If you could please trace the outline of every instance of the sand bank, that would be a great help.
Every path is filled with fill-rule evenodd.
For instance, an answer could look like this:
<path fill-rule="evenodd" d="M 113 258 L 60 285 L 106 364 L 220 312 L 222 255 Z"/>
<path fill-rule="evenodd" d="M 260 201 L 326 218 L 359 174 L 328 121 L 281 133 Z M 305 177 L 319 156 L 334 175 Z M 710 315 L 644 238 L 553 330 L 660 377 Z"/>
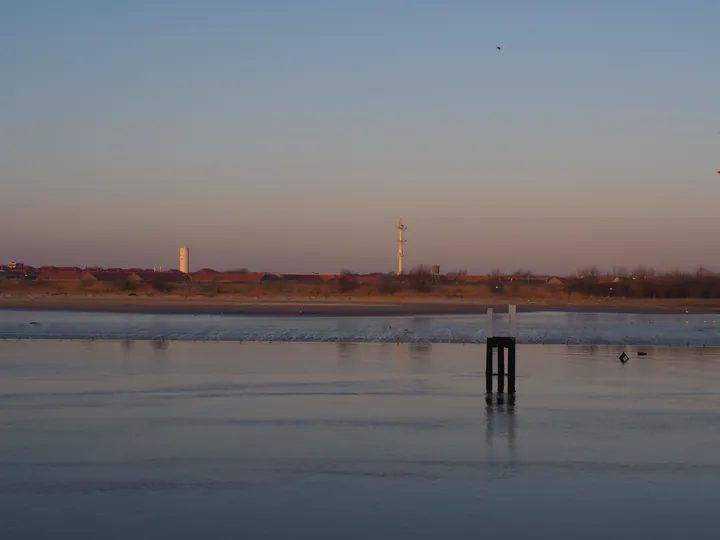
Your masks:
<path fill-rule="evenodd" d="M 133 296 L 115 294 L 110 295 L 0 296 L 0 309 L 165 314 L 228 314 L 264 316 L 391 316 L 484 314 L 490 306 L 498 313 L 507 312 L 507 303 L 515 303 L 519 312 L 556 311 L 583 312 L 660 313 L 715 313 L 720 312 L 720 301 L 685 300 L 670 301 L 580 298 L 562 302 L 532 302 L 516 299 L 505 299 L 490 303 L 464 300 L 444 299 L 390 299 L 386 298 L 338 299 L 270 299 L 254 300 L 242 298 L 223 297 Z"/>

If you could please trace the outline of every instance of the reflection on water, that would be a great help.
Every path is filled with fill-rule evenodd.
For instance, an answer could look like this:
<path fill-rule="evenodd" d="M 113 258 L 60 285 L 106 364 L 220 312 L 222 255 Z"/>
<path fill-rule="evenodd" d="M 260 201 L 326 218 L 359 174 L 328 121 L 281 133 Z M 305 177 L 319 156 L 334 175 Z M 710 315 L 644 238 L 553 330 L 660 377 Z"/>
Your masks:
<path fill-rule="evenodd" d="M 350 359 L 356 356 L 357 354 L 359 344 L 355 343 L 336 342 L 336 347 L 338 354 L 338 358 Z"/>
<path fill-rule="evenodd" d="M 152 347 L 157 351 L 161 351 L 166 350 L 169 346 L 169 341 L 161 338 L 159 339 L 155 339 L 151 341 Z"/>
<path fill-rule="evenodd" d="M 358 344 L 352 343 L 339 343 L 341 342 L 335 344 L 337 352 L 338 367 L 341 372 L 348 372 L 354 370 L 354 365 L 358 357 Z"/>
<path fill-rule="evenodd" d="M 720 457 L 708 450 L 720 446 L 720 350 L 652 348 L 642 357 L 627 347 L 518 346 L 518 397 L 484 395 L 484 346 L 428 344 L 155 343 L 0 342 L 0 538 L 55 538 L 58 531 L 71 538 L 237 538 L 298 538 L 358 539 L 375 538 L 470 538 L 488 534 L 514 538 L 546 537 L 615 538 L 620 524 L 639 538 L 674 539 L 713 531 Z M 628 350 L 631 359 L 625 366 L 616 361 L 619 350 Z"/>
<path fill-rule="evenodd" d="M 417 374 L 427 373 L 431 368 L 431 361 L 432 345 L 428 343 L 414 343 L 408 345 L 408 351 L 410 362 L 411 372 Z"/>
<path fill-rule="evenodd" d="M 490 457 L 505 465 L 499 478 L 511 478 L 517 471 L 517 447 L 516 443 L 517 421 L 516 396 L 499 394 L 486 396 L 485 421 L 485 439 L 488 446 Z M 494 450 L 499 446 L 495 443 L 500 443 L 507 449 L 499 458 Z"/>
<path fill-rule="evenodd" d="M 506 439 L 510 457 L 510 461 L 514 461 L 514 455 L 516 439 L 517 420 L 516 397 L 510 395 L 497 394 L 493 395 L 486 395 L 485 421 L 486 431 L 486 442 L 492 447 L 496 436 L 496 424 L 499 420 L 501 435 Z"/>

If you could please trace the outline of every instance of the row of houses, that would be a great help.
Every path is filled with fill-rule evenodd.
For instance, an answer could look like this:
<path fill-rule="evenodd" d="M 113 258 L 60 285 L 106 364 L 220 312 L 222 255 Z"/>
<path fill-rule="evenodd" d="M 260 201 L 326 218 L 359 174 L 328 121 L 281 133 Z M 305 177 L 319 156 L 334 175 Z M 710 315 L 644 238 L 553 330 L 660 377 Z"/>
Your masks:
<path fill-rule="evenodd" d="M 84 281 L 113 282 L 133 281 L 140 283 L 144 282 L 163 281 L 167 283 L 181 283 L 185 282 L 231 284 L 275 282 L 304 283 L 313 283 L 318 284 L 338 281 L 343 274 L 317 273 L 294 274 L 286 273 L 248 272 L 221 272 L 206 268 L 189 274 L 185 274 L 177 270 L 162 271 L 134 268 L 127 269 L 117 268 L 44 267 L 34 268 L 25 265 L 12 267 L 0 265 L 0 279 L 25 279 L 52 282 Z M 444 276 L 436 276 L 437 281 L 445 283 L 470 284 L 482 285 L 498 279 L 502 282 L 513 282 L 530 285 L 563 285 L 563 279 L 551 276 L 541 277 L 536 276 L 526 277 L 504 276 L 497 278 L 492 276 L 476 275 Z M 349 275 L 344 278 L 359 285 L 375 283 L 392 275 L 378 273 L 363 275 Z"/>
<path fill-rule="evenodd" d="M 9 279 L 20 279 L 39 280 L 52 282 L 73 281 L 122 282 L 129 280 L 140 283 L 144 282 L 163 281 L 167 283 L 208 283 L 231 284 L 275 282 L 306 283 L 320 284 L 337 281 L 343 274 L 323 273 L 309 273 L 301 274 L 257 272 L 221 272 L 207 268 L 188 274 L 183 273 L 178 270 L 158 271 L 151 269 L 129 268 L 88 268 L 45 266 L 37 268 L 12 262 L 10 265 L 0 265 L 0 280 Z M 555 276 L 499 276 L 477 275 L 439 275 L 434 278 L 441 283 L 488 285 L 493 282 L 508 284 L 543 286 L 563 286 L 567 279 Z M 348 275 L 344 278 L 359 285 L 375 283 L 392 276 L 392 274 L 375 273 L 363 275 Z M 604 284 L 618 283 L 622 279 L 615 277 L 600 277 L 597 283 Z"/>
<path fill-rule="evenodd" d="M 187 276 L 179 271 L 157 272 L 153 270 L 139 269 L 101 268 L 55 267 L 43 267 L 35 268 L 25 265 L 20 266 L 0 265 L 0 280 L 14 279 L 37 280 L 56 282 L 71 281 L 84 281 L 122 282 L 128 280 L 143 282 L 148 282 L 158 279 L 173 282 L 187 281 Z"/>
<path fill-rule="evenodd" d="M 451 278 L 441 276 L 439 280 L 464 284 L 485 284 L 491 282 L 498 281 L 501 283 L 511 283 L 531 285 L 564 285 L 564 278 L 553 276 L 491 276 L 483 275 L 462 275 Z"/>

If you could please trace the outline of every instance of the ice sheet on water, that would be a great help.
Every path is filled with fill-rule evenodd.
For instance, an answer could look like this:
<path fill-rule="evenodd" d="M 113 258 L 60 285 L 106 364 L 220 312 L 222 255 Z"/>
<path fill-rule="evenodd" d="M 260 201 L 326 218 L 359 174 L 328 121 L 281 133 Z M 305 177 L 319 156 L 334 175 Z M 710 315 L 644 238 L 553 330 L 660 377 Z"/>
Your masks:
<path fill-rule="evenodd" d="M 0 339 L 142 340 L 255 341 L 328 342 L 390 342 L 481 343 L 485 341 L 488 324 L 487 316 L 347 317 L 266 317 L 207 315 L 170 315 L 16 311 L 0 311 Z M 518 315 L 514 326 L 518 343 L 560 344 L 606 344 L 692 346 L 720 346 L 720 327 L 712 315 L 664 315 L 555 312 L 537 312 Z M 493 327 L 496 336 L 508 333 L 508 315 L 495 315 Z"/>

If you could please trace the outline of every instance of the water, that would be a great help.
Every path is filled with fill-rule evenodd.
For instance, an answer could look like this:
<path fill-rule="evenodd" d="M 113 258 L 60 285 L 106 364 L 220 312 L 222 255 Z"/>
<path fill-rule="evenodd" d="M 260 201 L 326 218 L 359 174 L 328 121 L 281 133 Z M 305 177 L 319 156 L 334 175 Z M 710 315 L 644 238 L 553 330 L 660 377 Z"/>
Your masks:
<path fill-rule="evenodd" d="M 422 343 L 399 344 L 107 341 L 65 341 L 45 340 L 0 341 L 0 539 L 88 538 L 411 539 L 499 537 L 508 538 L 682 538 L 714 530 L 720 472 L 720 349 L 645 347 L 646 357 L 627 347 L 522 345 L 518 349 L 518 397 L 514 406 L 484 401 L 484 346 Z M 620 350 L 628 351 L 631 360 L 623 366 L 617 359 Z"/>
<path fill-rule="evenodd" d="M 0 339 L 44 339 L 165 340 L 208 341 L 377 342 L 484 343 L 488 326 L 487 316 L 350 317 L 265 317 L 202 315 L 161 315 L 62 312 L 0 311 Z M 686 346 L 720 346 L 720 318 L 714 319 L 717 315 L 689 314 L 677 315 L 539 312 L 521 314 L 516 317 L 514 331 L 519 343 L 566 344 L 608 344 Z M 495 315 L 493 326 L 496 334 L 501 335 L 509 330 L 509 321 L 506 315 Z"/>

